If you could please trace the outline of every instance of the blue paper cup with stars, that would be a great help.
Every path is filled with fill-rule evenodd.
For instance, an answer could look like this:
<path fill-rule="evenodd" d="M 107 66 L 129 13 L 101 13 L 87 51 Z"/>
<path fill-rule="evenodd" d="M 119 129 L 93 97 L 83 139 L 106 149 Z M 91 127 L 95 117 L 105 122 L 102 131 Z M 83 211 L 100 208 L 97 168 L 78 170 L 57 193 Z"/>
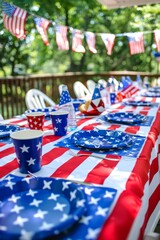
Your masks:
<path fill-rule="evenodd" d="M 110 104 L 114 104 L 116 100 L 116 93 L 112 92 L 111 94 L 110 92 Z"/>
<path fill-rule="evenodd" d="M 29 173 L 29 172 L 33 173 L 38 171 L 41 169 L 42 151 L 42 147 L 43 131 L 39 130 L 21 130 L 23 131 L 18 131 L 11 134 L 10 136 L 13 142 L 13 143 L 19 166 L 19 169 L 21 173 Z"/>
<path fill-rule="evenodd" d="M 53 129 L 54 131 L 54 135 L 57 136 L 63 136 L 67 134 L 67 127 L 68 117 L 68 113 L 67 111 L 63 111 L 57 110 L 59 111 L 55 111 L 51 113 L 50 114 L 52 122 Z"/>

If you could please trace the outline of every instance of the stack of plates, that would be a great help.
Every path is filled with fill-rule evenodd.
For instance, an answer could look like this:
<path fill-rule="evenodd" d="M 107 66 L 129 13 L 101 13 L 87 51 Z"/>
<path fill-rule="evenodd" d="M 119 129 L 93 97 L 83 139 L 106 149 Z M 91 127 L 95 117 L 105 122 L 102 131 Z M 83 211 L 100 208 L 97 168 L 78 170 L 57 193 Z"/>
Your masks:
<path fill-rule="evenodd" d="M 57 238 L 52 236 L 60 233 L 70 227 L 78 221 L 84 213 L 86 209 L 86 203 L 87 201 L 83 191 L 77 185 L 70 182 L 66 182 L 60 179 L 44 178 L 35 178 L 29 179 L 27 178 L 20 181 L 14 182 L 11 189 L 7 184 L 1 186 L 0 191 L 4 193 L 0 195 L 0 213 L 1 217 L 0 220 L 1 230 L 0 228 L 1 239 L 44 239 L 51 236 L 55 239 Z"/>

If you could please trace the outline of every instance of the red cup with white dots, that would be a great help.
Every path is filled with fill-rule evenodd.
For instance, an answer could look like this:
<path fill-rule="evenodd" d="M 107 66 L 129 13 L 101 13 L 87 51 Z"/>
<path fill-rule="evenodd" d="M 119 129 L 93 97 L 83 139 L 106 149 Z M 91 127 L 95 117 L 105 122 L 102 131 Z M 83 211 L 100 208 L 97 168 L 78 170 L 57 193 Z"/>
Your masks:
<path fill-rule="evenodd" d="M 32 113 L 27 113 L 26 116 L 28 121 L 28 125 L 30 129 L 39 130 L 43 130 L 44 122 L 45 114 L 42 112 L 30 112 Z"/>

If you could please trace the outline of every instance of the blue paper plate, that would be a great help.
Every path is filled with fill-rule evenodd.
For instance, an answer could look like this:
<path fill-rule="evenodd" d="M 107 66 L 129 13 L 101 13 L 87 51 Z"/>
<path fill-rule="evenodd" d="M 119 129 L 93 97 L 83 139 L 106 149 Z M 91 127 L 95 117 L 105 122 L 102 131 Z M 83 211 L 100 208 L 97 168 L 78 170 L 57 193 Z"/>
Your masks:
<path fill-rule="evenodd" d="M 77 185 L 70 182 L 67 182 L 61 179 L 43 178 L 26 178 L 17 182 L 12 182 L 12 186 L 9 186 L 9 181 L 5 185 L 2 185 L 0 190 L 2 194 L 0 196 L 0 239 L 17 239 L 44 239 L 50 236 L 56 235 L 70 227 L 76 222 L 78 221 L 85 211 L 86 202 L 86 198 L 83 191 Z"/>
<path fill-rule="evenodd" d="M 20 130 L 20 127 L 16 125 L 2 125 L 1 123 L 0 128 L 0 138 L 2 138 L 10 136 L 11 133 L 16 131 Z"/>
<path fill-rule="evenodd" d="M 160 88 L 158 87 L 153 87 L 148 89 L 149 92 L 158 93 L 160 94 Z"/>
<path fill-rule="evenodd" d="M 152 106 L 153 104 L 153 103 L 146 101 L 133 101 L 135 100 L 131 101 L 133 100 L 124 102 L 125 105 L 134 106 Z"/>
<path fill-rule="evenodd" d="M 50 113 L 54 111 L 55 111 L 55 107 L 46 107 L 48 108 L 44 108 L 30 109 L 25 111 L 25 115 L 26 113 L 37 112 L 44 112 L 45 113 L 45 117 L 50 117 Z"/>
<path fill-rule="evenodd" d="M 126 123 L 131 124 L 136 123 L 140 123 L 146 120 L 146 116 L 145 116 L 141 114 L 135 114 L 131 112 L 118 112 L 116 113 L 110 113 L 106 115 L 105 116 L 106 120 L 109 121 L 121 123 Z"/>
<path fill-rule="evenodd" d="M 71 141 L 77 146 L 90 149 L 106 149 L 116 149 L 116 148 L 120 149 L 130 146 L 132 143 L 132 139 L 130 135 L 126 133 L 118 131 L 104 130 L 92 130 L 86 131 L 82 130 L 82 131 L 75 132 L 72 136 Z"/>
<path fill-rule="evenodd" d="M 142 93 L 141 96 L 148 97 L 160 97 L 160 92 L 144 92 L 146 93 Z"/>

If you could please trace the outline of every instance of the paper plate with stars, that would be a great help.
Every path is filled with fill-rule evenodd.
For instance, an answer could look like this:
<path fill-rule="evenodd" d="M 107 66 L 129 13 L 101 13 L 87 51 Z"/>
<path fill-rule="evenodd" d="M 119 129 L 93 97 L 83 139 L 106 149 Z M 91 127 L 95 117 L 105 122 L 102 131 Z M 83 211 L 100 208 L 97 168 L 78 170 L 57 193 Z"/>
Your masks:
<path fill-rule="evenodd" d="M 141 94 L 141 96 L 148 97 L 160 97 L 160 91 L 158 92 L 151 92 L 147 91 L 149 92 L 145 92 Z"/>
<path fill-rule="evenodd" d="M 141 101 L 132 100 L 124 102 L 125 105 L 134 106 L 151 106 L 154 104 L 152 102 L 146 101 Z"/>
<path fill-rule="evenodd" d="M 105 130 L 101 130 L 95 129 L 97 130 L 82 130 L 74 133 L 71 138 L 73 143 L 77 146 L 84 147 L 82 148 L 94 149 L 98 150 L 121 149 L 130 146 L 132 143 L 132 139 L 130 135 L 126 133 L 119 131 Z"/>
<path fill-rule="evenodd" d="M 0 191 L 4 193 L 0 195 L 0 233 L 1 239 L 28 239 L 26 240 L 35 239 L 42 239 L 56 235 L 60 233 L 70 227 L 81 218 L 86 209 L 86 198 L 83 191 L 75 184 L 71 182 L 60 179 L 42 178 L 24 178 L 19 181 L 8 181 L 0 187 Z"/>
<path fill-rule="evenodd" d="M 121 123 L 127 123 L 129 124 L 140 123 L 146 120 L 146 116 L 141 114 L 136 114 L 132 112 L 117 112 L 115 113 L 110 113 L 106 115 L 105 116 L 106 120 L 109 121 Z"/>
<path fill-rule="evenodd" d="M 16 125 L 0 125 L 0 138 L 9 137 L 11 132 L 14 132 L 20 130 L 20 127 Z"/>

